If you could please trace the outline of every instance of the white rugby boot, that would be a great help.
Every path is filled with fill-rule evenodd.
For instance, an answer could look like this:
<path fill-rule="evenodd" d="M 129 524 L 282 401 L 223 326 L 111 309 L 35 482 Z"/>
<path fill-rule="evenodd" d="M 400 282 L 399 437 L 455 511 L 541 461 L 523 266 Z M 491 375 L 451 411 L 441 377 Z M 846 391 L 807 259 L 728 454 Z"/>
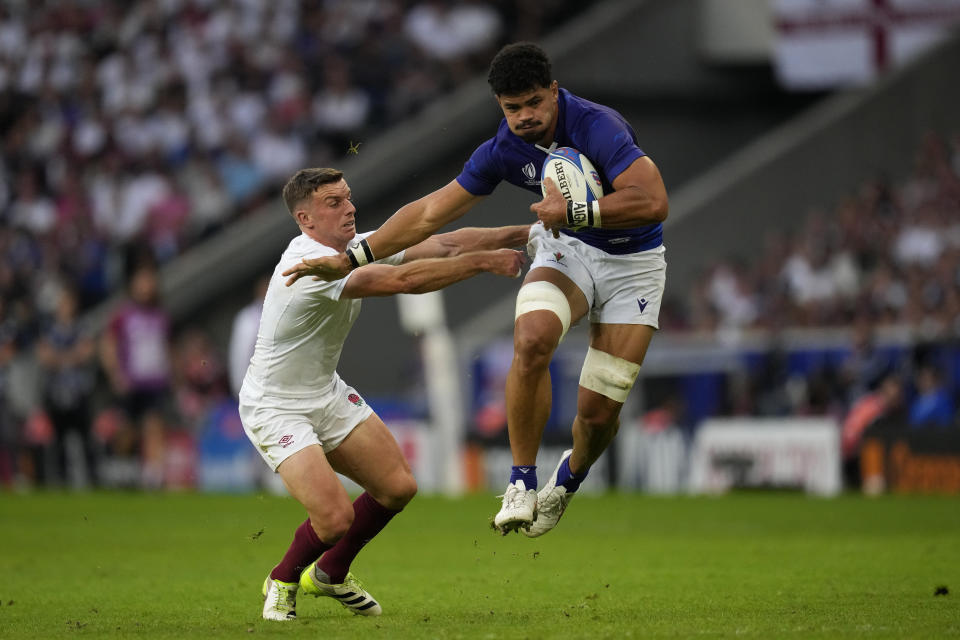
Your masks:
<path fill-rule="evenodd" d="M 295 608 L 296 604 L 296 597 L 299 586 L 297 583 L 290 583 L 274 580 L 268 576 L 264 581 L 262 592 L 264 599 L 263 618 L 268 620 L 281 621 L 296 620 Z"/>
<path fill-rule="evenodd" d="M 365 590 L 360 582 L 352 573 L 348 573 L 342 584 L 330 584 L 325 573 L 319 570 L 315 562 L 301 573 L 299 584 L 304 593 L 315 596 L 327 596 L 336 600 L 347 609 L 358 615 L 371 616 L 379 616 L 382 612 L 382 608 L 374 598 Z"/>
<path fill-rule="evenodd" d="M 544 487 L 537 494 L 538 516 L 529 528 L 522 530 L 523 534 L 529 537 L 539 537 L 554 528 L 575 494 L 567 492 L 566 488 L 557 484 L 558 471 L 563 462 L 569 458 L 573 450 L 569 449 L 562 454 L 560 461 Z"/>
<path fill-rule="evenodd" d="M 537 517 L 537 492 L 533 489 L 526 489 L 523 479 L 519 479 L 514 483 L 509 484 L 502 498 L 502 507 L 494 518 L 494 528 L 502 535 L 506 535 L 512 531 L 529 528 Z"/>

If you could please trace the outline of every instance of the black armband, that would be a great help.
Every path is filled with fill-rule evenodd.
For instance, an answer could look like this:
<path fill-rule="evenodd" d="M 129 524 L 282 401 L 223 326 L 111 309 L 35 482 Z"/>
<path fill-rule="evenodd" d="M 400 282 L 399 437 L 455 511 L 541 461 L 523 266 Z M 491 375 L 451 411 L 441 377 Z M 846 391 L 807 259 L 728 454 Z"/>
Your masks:
<path fill-rule="evenodd" d="M 568 201 L 566 217 L 568 226 L 573 228 L 588 227 L 600 227 L 600 220 L 599 203 L 595 201 L 585 202 Z"/>
<path fill-rule="evenodd" d="M 349 245 L 346 250 L 347 255 L 353 268 L 357 268 L 375 261 L 375 259 L 369 246 L 366 239 L 364 238 Z"/>

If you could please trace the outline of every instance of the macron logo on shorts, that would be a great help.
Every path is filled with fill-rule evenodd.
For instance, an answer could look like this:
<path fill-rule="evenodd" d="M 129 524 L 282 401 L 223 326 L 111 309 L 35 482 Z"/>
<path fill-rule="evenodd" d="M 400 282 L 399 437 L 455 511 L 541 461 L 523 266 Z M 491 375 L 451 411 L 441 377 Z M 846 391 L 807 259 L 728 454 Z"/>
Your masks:
<path fill-rule="evenodd" d="M 642 298 L 638 300 L 638 305 L 642 314 L 643 310 L 644 311 L 648 303 L 648 301 L 644 298 Z"/>
<path fill-rule="evenodd" d="M 294 443 L 294 436 L 289 434 L 281 437 L 278 443 L 284 448 Z"/>

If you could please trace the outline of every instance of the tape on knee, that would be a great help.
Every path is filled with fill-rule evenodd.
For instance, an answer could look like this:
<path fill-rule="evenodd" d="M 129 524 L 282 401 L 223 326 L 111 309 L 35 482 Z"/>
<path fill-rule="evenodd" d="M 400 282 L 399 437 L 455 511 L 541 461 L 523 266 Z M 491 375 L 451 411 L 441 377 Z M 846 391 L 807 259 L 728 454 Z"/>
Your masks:
<path fill-rule="evenodd" d="M 580 386 L 589 389 L 616 401 L 621 403 L 625 402 L 639 372 L 640 365 L 602 351 L 589 347 L 583 366 L 579 382 Z"/>
<path fill-rule="evenodd" d="M 517 297 L 515 319 L 522 315 L 533 311 L 544 310 L 554 313 L 559 319 L 562 325 L 561 340 L 569 328 L 571 320 L 571 310 L 568 300 L 559 287 L 549 282 L 543 281 L 537 281 L 525 284 L 521 287 Z"/>

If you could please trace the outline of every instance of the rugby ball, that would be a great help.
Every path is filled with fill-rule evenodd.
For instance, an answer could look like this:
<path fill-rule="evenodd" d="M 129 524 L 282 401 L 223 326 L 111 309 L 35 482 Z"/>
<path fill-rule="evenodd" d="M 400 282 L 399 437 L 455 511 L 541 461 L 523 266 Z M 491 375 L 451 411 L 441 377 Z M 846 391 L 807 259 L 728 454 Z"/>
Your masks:
<path fill-rule="evenodd" d="M 570 147 L 560 147 L 548 153 L 542 167 L 541 176 L 541 191 L 545 197 L 546 193 L 543 181 L 547 177 L 551 178 L 566 200 L 580 202 L 589 202 L 597 200 L 604 195 L 599 175 L 589 159 L 577 150 Z"/>

